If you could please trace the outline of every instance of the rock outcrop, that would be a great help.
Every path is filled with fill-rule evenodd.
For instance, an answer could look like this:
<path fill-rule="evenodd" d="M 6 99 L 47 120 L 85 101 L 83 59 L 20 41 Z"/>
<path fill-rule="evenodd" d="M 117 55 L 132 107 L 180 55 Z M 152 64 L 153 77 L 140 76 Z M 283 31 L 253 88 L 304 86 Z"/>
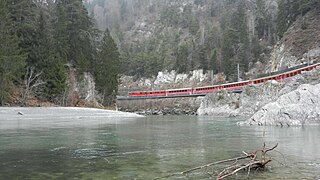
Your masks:
<path fill-rule="evenodd" d="M 319 123 L 320 121 L 320 84 L 314 85 L 304 84 L 299 86 L 297 90 L 290 92 L 279 97 L 280 98 L 276 101 L 268 104 L 264 106 L 247 121 L 238 123 L 240 125 L 277 125 L 284 126 L 301 125 Z"/>
<path fill-rule="evenodd" d="M 263 84 L 246 86 L 241 94 L 232 94 L 222 91 L 210 94 L 203 99 L 197 114 L 201 115 L 222 116 L 237 116 L 248 117 L 248 120 L 244 122 L 240 122 L 239 125 L 276 125 L 285 126 L 320 123 L 319 113 L 320 115 L 320 68 L 317 68 L 309 72 L 305 72 L 290 79 L 281 82 L 273 81 L 269 81 Z"/>
<path fill-rule="evenodd" d="M 202 101 L 200 107 L 197 112 L 198 115 L 223 116 L 229 117 L 234 116 L 240 116 L 249 117 L 257 111 L 263 106 L 268 103 L 276 100 L 280 93 L 280 91 L 283 87 L 283 85 L 275 81 L 269 81 L 264 84 L 258 85 L 251 85 L 247 86 L 243 89 L 243 93 L 239 94 L 229 93 L 225 91 L 221 91 L 207 95 Z"/>
<path fill-rule="evenodd" d="M 118 105 L 120 111 L 131 112 L 132 112 L 143 115 L 196 115 L 197 109 L 199 108 L 201 100 L 204 97 L 186 97 L 182 98 L 178 98 L 158 99 L 143 99 L 129 100 L 125 100 L 117 101 L 117 105 Z"/>

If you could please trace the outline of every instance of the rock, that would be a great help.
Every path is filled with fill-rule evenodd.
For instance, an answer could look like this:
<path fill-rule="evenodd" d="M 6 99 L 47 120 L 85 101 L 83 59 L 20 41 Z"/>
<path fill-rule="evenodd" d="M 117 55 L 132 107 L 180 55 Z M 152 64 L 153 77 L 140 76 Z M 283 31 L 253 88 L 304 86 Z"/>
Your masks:
<path fill-rule="evenodd" d="M 20 111 L 16 113 L 19 115 L 23 115 L 25 114 Z"/>
<path fill-rule="evenodd" d="M 304 84 L 300 86 L 296 90 L 286 94 L 280 96 L 278 100 L 274 102 L 268 104 L 263 107 L 257 112 L 249 119 L 247 121 L 238 123 L 240 125 L 278 125 L 283 126 L 302 125 L 309 124 L 320 123 L 319 115 L 320 109 L 320 84 L 314 85 Z"/>

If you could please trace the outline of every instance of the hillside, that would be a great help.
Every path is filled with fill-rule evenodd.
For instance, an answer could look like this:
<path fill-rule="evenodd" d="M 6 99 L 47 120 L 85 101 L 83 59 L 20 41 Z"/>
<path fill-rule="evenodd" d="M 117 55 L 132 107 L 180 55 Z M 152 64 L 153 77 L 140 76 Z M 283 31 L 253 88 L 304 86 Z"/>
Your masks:
<path fill-rule="evenodd" d="M 161 0 L 88 0 L 84 1 L 74 0 L 67 1 L 61 0 L 33 1 L 29 0 L 9 0 L 0 2 L 0 40 L 0 78 L 0 105 L 32 105 L 53 104 L 65 106 L 86 106 L 88 102 L 95 105 L 112 105 L 117 94 L 126 94 L 128 90 L 144 90 L 199 86 L 229 82 L 238 80 L 236 66 L 240 66 L 240 79 L 253 78 L 259 74 L 281 69 L 302 63 L 319 61 L 319 17 L 320 1 L 316 0 L 269 0 L 265 1 L 261 0 Z"/>
<path fill-rule="evenodd" d="M 316 8 L 302 16 L 299 16 L 295 22 L 290 27 L 285 33 L 283 37 L 274 47 L 271 58 L 266 68 L 270 71 L 275 70 L 280 70 L 289 66 L 292 66 L 308 62 L 315 62 L 320 60 L 320 8 Z"/>
<path fill-rule="evenodd" d="M 278 5 L 276 0 L 261 1 L 229 1 L 217 0 L 213 1 L 205 0 L 165 0 L 161 1 L 151 0 L 138 1 L 130 0 L 121 0 L 117 1 L 109 0 L 92 0 L 87 2 L 87 6 L 94 17 L 100 29 L 109 28 L 113 36 L 117 41 L 122 57 L 122 73 L 129 75 L 134 75 L 140 77 L 148 77 L 156 75 L 159 71 L 168 70 L 168 71 L 175 70 L 179 73 L 186 72 L 197 69 L 212 70 L 216 73 L 223 72 L 227 75 L 227 79 L 231 80 L 235 80 L 236 68 L 237 64 L 241 65 L 243 79 L 245 75 L 245 72 L 254 67 L 256 62 L 265 62 L 270 53 L 270 47 L 277 41 L 276 32 L 276 18 L 278 10 Z"/>
<path fill-rule="evenodd" d="M 144 1 L 123 0 L 119 1 L 101 0 L 91 0 L 86 3 L 89 10 L 93 15 L 100 29 L 109 28 L 117 42 L 122 56 L 122 74 L 133 76 L 130 81 L 126 81 L 127 77 L 123 77 L 122 87 L 133 87 L 138 90 L 144 89 L 165 88 L 211 84 L 220 82 L 217 78 L 233 81 L 237 79 L 236 74 L 236 66 L 240 63 L 241 79 L 253 78 L 258 74 L 279 70 L 302 63 L 317 61 L 319 56 L 319 7 L 319 2 L 313 0 L 306 2 L 299 0 L 292 3 L 287 0 L 272 0 L 264 1 L 258 0 L 244 1 L 224 1 L 220 0 L 210 1 L 203 0 L 167 1 L 156 1 L 152 0 Z M 194 72 L 199 69 L 203 69 L 205 80 L 194 82 Z M 170 79 L 174 75 L 171 85 L 159 84 L 159 78 Z M 221 73 L 214 77 L 212 74 Z M 180 77 L 187 77 L 182 80 Z"/>

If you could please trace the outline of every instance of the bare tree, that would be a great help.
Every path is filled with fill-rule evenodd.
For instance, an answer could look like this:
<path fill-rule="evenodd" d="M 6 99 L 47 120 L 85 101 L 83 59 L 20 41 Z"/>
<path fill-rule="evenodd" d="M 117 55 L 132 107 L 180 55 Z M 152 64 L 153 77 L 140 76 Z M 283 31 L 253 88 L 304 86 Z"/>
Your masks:
<path fill-rule="evenodd" d="M 41 79 L 41 75 L 43 74 L 43 71 L 42 71 L 38 73 L 35 72 L 35 68 L 33 67 L 27 67 L 26 70 L 26 72 L 24 76 L 24 79 L 22 83 L 22 103 L 24 104 L 31 94 L 39 93 L 41 88 L 40 87 L 47 83 Z"/>

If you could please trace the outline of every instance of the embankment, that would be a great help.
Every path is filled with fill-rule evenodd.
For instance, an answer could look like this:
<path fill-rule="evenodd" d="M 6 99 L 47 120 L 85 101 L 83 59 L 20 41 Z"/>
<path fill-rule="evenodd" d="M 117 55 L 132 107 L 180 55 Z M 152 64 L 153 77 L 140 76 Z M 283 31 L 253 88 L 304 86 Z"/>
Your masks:
<path fill-rule="evenodd" d="M 129 112 L 133 112 L 144 115 L 183 115 L 181 114 L 188 115 L 196 115 L 197 110 L 200 106 L 201 101 L 204 97 L 186 97 L 182 98 L 178 98 L 160 99 L 147 99 L 125 100 L 118 100 L 117 103 L 118 109 L 122 111 Z"/>

